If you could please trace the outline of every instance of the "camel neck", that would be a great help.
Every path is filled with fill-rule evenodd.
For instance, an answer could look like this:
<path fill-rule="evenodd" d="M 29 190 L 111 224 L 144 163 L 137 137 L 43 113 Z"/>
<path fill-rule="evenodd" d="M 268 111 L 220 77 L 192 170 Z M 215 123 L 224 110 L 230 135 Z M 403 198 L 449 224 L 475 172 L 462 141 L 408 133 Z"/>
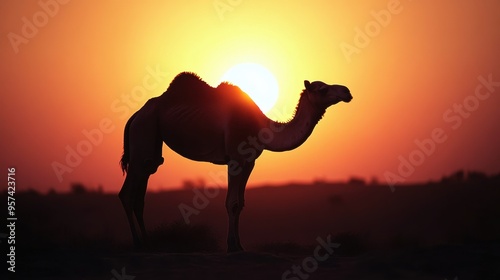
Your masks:
<path fill-rule="evenodd" d="M 269 119 L 269 127 L 273 133 L 265 143 L 265 149 L 278 152 L 292 150 L 304 143 L 311 134 L 314 128 L 325 112 L 325 109 L 319 110 L 313 106 L 309 100 L 306 93 L 303 92 L 300 98 L 293 118 L 288 122 L 283 123 L 274 121 Z"/>

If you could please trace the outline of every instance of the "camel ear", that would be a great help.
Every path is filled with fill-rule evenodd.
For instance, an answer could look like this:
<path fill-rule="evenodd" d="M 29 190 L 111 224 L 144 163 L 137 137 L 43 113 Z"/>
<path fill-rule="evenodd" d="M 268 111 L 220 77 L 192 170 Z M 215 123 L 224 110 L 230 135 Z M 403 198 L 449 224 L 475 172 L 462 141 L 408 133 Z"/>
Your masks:
<path fill-rule="evenodd" d="M 310 87 L 311 85 L 309 81 L 308 80 L 304 80 L 304 85 L 307 91 L 308 89 L 308 92 L 311 88 Z"/>

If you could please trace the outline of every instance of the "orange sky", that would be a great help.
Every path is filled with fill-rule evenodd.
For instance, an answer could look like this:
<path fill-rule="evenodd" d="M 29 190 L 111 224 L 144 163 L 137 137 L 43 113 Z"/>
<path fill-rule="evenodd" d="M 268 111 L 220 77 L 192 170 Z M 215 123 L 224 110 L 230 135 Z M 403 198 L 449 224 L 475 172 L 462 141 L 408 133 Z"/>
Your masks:
<path fill-rule="evenodd" d="M 7 166 L 16 166 L 18 189 L 28 188 L 68 190 L 70 183 L 80 182 L 93 187 L 102 184 L 106 191 L 118 191 L 123 179 L 118 163 L 122 150 L 123 127 L 128 117 L 149 98 L 161 94 L 175 75 L 182 71 L 194 71 L 212 86 L 230 67 L 243 62 L 259 63 L 268 68 L 277 78 L 280 89 L 279 101 L 269 116 L 287 118 L 291 116 L 305 79 L 348 85 L 354 97 L 353 102 L 339 104 L 329 109 L 307 142 L 296 150 L 284 153 L 265 152 L 258 161 L 248 185 L 321 179 L 344 180 L 353 175 L 385 181 L 386 172 L 400 176 L 407 182 L 435 179 L 458 169 L 474 169 L 491 173 L 500 171 L 499 126 L 500 87 L 493 84 L 500 79 L 500 1 L 485 1 L 357 1 L 353 4 L 342 1 L 227 1 L 92 1 L 43 0 L 39 1 L 0 1 L 1 94 L 0 127 L 2 132 L 0 168 L 7 173 Z M 178 187 L 184 180 L 202 178 L 211 186 L 218 182 L 212 178 L 224 173 L 225 167 L 183 159 L 164 147 L 165 163 L 150 180 L 150 189 Z M 435 150 L 418 152 L 416 141 L 431 137 L 436 128 L 440 133 L 427 148 L 435 144 Z M 79 147 L 87 154 L 70 166 L 66 163 L 67 151 Z M 398 171 L 401 157 L 418 165 L 413 172 Z M 89 147 L 85 133 L 94 133 L 98 129 L 105 130 Z M 481 76 L 494 82 L 489 88 L 484 86 L 474 95 Z M 72 171 L 57 175 L 53 167 L 56 161 Z M 465 102 L 462 113 L 458 109 Z"/>

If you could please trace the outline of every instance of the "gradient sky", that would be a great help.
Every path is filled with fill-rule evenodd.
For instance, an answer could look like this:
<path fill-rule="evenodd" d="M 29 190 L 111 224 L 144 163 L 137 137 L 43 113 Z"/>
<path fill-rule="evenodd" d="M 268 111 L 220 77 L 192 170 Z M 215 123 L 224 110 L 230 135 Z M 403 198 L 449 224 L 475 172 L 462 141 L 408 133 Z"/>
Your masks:
<path fill-rule="evenodd" d="M 280 89 L 279 101 L 268 115 L 280 121 L 291 117 L 305 79 L 347 85 L 351 90 L 355 100 L 331 107 L 306 143 L 294 151 L 283 153 L 265 152 L 258 161 L 248 185 L 277 184 L 293 181 L 344 180 L 354 175 L 383 182 L 388 171 L 401 177 L 407 182 L 435 179 L 459 169 L 473 169 L 491 173 L 500 171 L 500 86 L 480 87 L 478 97 L 474 96 L 480 77 L 500 82 L 500 1 L 386 1 L 268 1 L 258 0 L 226 1 L 68 1 L 43 0 L 39 1 L 0 1 L 1 108 L 0 112 L 1 146 L 0 166 L 6 175 L 8 166 L 17 167 L 17 189 L 68 190 L 71 182 L 80 182 L 92 187 L 102 185 L 106 191 L 118 191 L 124 179 L 118 164 L 122 151 L 123 127 L 129 116 L 149 98 L 160 95 L 180 71 L 194 71 L 212 86 L 230 67 L 243 62 L 260 63 L 276 76 Z M 218 182 L 212 178 L 225 173 L 226 167 L 184 160 L 164 146 L 165 163 L 150 180 L 150 189 L 179 187 L 185 179 L 203 179 L 211 186 Z M 87 139 L 83 132 L 94 132 L 103 129 L 102 138 L 96 138 L 87 154 L 71 168 L 66 162 L 68 149 L 74 149 Z M 426 139 L 439 132 L 433 150 L 421 158 L 415 141 Z M 419 164 L 411 174 L 401 174 L 398 170 L 402 158 L 410 160 Z M 72 169 L 58 177 L 53 167 L 55 161 Z"/>

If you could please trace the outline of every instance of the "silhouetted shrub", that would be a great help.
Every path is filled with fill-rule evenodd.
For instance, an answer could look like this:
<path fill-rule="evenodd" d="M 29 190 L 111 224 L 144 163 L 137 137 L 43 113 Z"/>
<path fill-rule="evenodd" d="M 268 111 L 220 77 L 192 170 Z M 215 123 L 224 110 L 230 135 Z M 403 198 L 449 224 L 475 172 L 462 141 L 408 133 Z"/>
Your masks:
<path fill-rule="evenodd" d="M 181 221 L 178 221 L 170 224 L 162 224 L 149 233 L 149 240 L 148 244 L 151 249 L 175 253 L 207 252 L 214 252 L 219 250 L 218 242 L 210 228 L 206 225 L 188 225 Z"/>
<path fill-rule="evenodd" d="M 477 171 L 469 171 L 468 174 L 468 179 L 469 181 L 478 182 L 482 182 L 487 180 L 488 178 L 488 177 L 485 173 Z"/>
<path fill-rule="evenodd" d="M 441 180 L 441 183 L 448 183 L 457 182 L 461 182 L 465 181 L 465 172 L 462 170 L 460 170 L 448 176 L 444 176 Z"/>
<path fill-rule="evenodd" d="M 362 186 L 366 184 L 365 180 L 362 178 L 355 177 L 351 177 L 348 182 L 349 186 L 350 185 Z"/>
<path fill-rule="evenodd" d="M 71 191 L 71 193 L 76 194 L 83 194 L 87 193 L 87 188 L 81 183 L 72 183 L 70 187 Z"/>
<path fill-rule="evenodd" d="M 205 188 L 206 186 L 206 181 L 202 178 L 200 178 L 195 181 L 193 180 L 184 180 L 182 183 L 182 188 L 187 190 L 191 190 L 196 188 L 201 189 Z"/>
<path fill-rule="evenodd" d="M 195 184 L 194 181 L 190 180 L 184 180 L 182 183 L 182 188 L 187 190 L 191 190 L 195 188 Z"/>
<path fill-rule="evenodd" d="M 21 192 L 20 194 L 23 195 L 34 196 L 38 196 L 41 194 L 38 191 L 32 188 L 30 188 L 26 190 Z"/>
<path fill-rule="evenodd" d="M 105 193 L 104 192 L 104 189 L 102 185 L 98 185 L 97 190 L 96 188 L 96 193 L 101 194 Z"/>
<path fill-rule="evenodd" d="M 57 191 L 53 188 L 51 188 L 47 193 L 47 195 L 57 195 Z"/>
<path fill-rule="evenodd" d="M 380 183 L 377 177 L 375 176 L 373 177 L 372 177 L 369 183 L 369 185 L 376 186 L 378 186 Z"/>
<path fill-rule="evenodd" d="M 323 178 L 317 178 L 313 180 L 312 185 L 323 185 L 327 184 L 327 180 Z"/>

